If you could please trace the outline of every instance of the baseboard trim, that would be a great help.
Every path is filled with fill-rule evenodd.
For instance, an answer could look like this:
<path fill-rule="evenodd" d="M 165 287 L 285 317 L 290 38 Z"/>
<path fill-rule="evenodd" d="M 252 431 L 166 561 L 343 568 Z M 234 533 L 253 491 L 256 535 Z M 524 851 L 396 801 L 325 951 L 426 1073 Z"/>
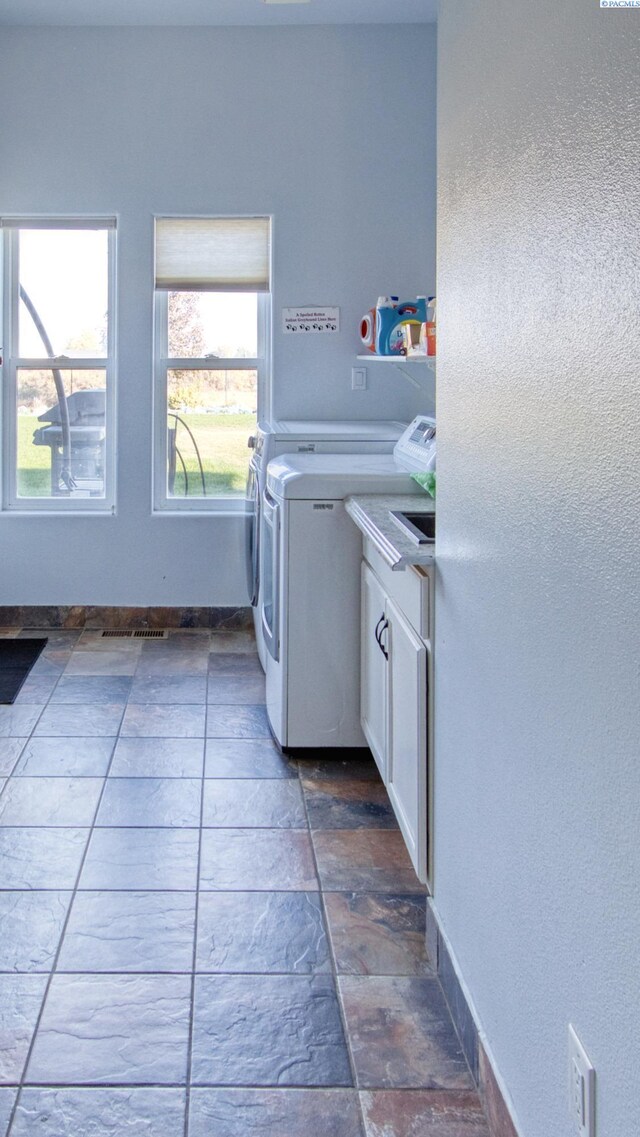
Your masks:
<path fill-rule="evenodd" d="M 0 606 L 0 627 L 86 629 L 99 628 L 116 629 L 200 628 L 221 631 L 249 630 L 252 626 L 252 611 L 250 607 L 137 607 L 115 606 L 78 606 Z"/>
<path fill-rule="evenodd" d="M 519 1137 L 518 1132 L 485 1040 L 473 1014 L 469 999 L 459 978 L 453 956 L 439 922 L 437 911 L 432 898 L 428 898 L 426 917 L 426 942 L 428 956 L 436 971 L 452 1016 L 459 1040 L 480 1094 L 491 1137 Z"/>

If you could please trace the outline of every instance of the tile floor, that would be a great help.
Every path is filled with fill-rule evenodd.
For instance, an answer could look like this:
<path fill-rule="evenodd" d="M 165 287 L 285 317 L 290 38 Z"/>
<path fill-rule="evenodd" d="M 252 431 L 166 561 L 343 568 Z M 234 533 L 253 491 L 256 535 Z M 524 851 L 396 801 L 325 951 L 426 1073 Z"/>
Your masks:
<path fill-rule="evenodd" d="M 14 705 L 0 708 L 0 1137 L 99 1137 L 125 1133 L 139 1137 L 489 1137 L 485 1121 L 441 992 L 424 952 L 425 894 L 414 876 L 374 763 L 286 760 L 270 741 L 264 705 L 264 681 L 249 634 L 176 632 L 159 641 L 101 639 L 100 633 L 54 631 Z"/>

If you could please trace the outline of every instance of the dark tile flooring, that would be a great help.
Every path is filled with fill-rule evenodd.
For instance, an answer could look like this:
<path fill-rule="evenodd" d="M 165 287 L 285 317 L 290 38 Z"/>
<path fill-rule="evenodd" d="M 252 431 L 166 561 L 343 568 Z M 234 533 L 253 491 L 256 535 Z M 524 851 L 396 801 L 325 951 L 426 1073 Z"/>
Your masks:
<path fill-rule="evenodd" d="M 286 760 L 270 740 L 264 705 L 264 679 L 247 633 L 174 632 L 160 641 L 102 639 L 98 632 L 47 632 L 49 642 L 13 706 L 0 706 L 0 1137 L 101 1137 L 126 1133 L 138 1137 L 489 1137 L 480 1106 L 441 991 L 424 950 L 425 902 L 373 763 Z"/>

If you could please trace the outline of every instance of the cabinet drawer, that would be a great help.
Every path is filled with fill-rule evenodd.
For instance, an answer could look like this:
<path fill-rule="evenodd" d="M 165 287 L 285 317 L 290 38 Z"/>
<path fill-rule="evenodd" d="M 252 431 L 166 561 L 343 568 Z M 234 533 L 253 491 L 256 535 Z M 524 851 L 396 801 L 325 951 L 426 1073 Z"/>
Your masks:
<path fill-rule="evenodd" d="M 432 570 L 419 566 L 409 566 L 403 571 L 394 572 L 378 552 L 373 542 L 365 538 L 364 543 L 364 556 L 382 584 L 387 595 L 392 599 L 405 615 L 422 639 L 429 639 L 431 634 Z"/>

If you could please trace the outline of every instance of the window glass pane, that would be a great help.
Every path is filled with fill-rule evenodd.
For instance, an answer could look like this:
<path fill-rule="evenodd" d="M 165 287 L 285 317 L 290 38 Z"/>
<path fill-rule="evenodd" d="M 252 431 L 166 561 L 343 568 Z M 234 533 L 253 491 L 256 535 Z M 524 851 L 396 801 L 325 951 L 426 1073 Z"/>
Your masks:
<path fill-rule="evenodd" d="M 246 293 L 171 292 L 168 296 L 168 354 L 169 358 L 203 357 L 209 355 L 225 358 L 255 358 L 257 354 L 257 293 Z"/>
<path fill-rule="evenodd" d="M 39 318 L 55 355 L 94 357 L 107 356 L 108 274 L 108 230 L 22 229 L 19 233 L 19 283 L 26 296 L 21 293 L 19 307 L 19 354 L 22 358 L 47 356 L 51 353 L 45 345 L 35 323 Z M 29 300 L 35 309 L 35 317 L 28 307 Z"/>
<path fill-rule="evenodd" d="M 17 372 L 17 493 L 19 497 L 103 498 L 105 491 L 105 408 L 106 370 L 68 370 L 56 372 L 63 389 L 69 414 L 69 432 L 66 440 L 54 372 L 23 369 Z"/>
<path fill-rule="evenodd" d="M 194 370 L 168 371 L 168 445 L 167 492 L 169 497 L 178 498 L 191 497 L 244 496 L 248 467 L 249 452 L 246 439 L 256 426 L 257 374 L 255 370 Z"/>

